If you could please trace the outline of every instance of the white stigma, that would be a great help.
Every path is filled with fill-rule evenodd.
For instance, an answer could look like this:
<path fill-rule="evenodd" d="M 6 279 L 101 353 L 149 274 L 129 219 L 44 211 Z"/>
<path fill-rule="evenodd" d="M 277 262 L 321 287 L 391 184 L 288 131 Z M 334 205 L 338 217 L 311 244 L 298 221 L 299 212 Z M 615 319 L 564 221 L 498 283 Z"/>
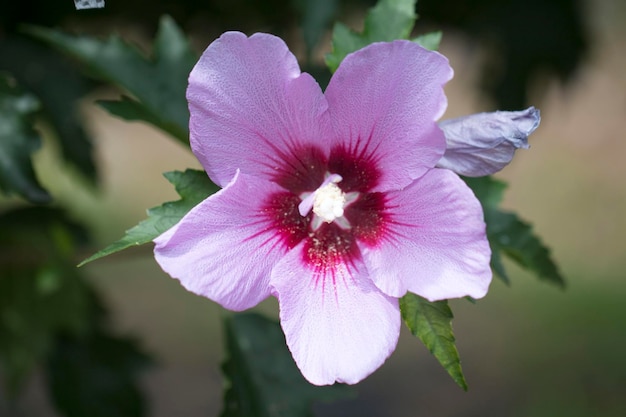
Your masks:
<path fill-rule="evenodd" d="M 343 216 L 346 199 L 345 193 L 333 181 L 326 184 L 317 189 L 314 193 L 313 212 L 325 222 L 330 223 Z"/>
<path fill-rule="evenodd" d="M 355 192 L 344 193 L 336 184 L 343 180 L 339 174 L 330 174 L 319 187 L 315 192 L 308 192 L 301 195 L 302 200 L 298 207 L 300 215 L 307 216 L 312 209 L 314 214 L 311 225 L 312 230 L 316 231 L 324 222 L 329 223 L 335 222 L 338 226 L 344 229 L 352 228 L 349 222 L 344 216 L 344 209 L 358 199 L 359 193 Z"/>

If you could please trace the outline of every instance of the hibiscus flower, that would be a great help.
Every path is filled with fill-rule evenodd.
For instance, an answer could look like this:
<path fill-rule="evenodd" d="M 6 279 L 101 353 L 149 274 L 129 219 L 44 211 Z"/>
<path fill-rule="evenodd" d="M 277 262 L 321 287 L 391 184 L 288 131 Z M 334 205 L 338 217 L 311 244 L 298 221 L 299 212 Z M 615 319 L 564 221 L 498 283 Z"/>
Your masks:
<path fill-rule="evenodd" d="M 289 348 L 303 376 L 314 384 L 357 383 L 379 367 L 396 347 L 400 329 L 399 298 L 409 291 L 431 300 L 468 296 L 479 298 L 485 295 L 491 280 L 490 253 L 481 206 L 467 185 L 451 170 L 436 167 L 446 152 L 446 137 L 436 122 L 448 105 L 442 87 L 454 74 L 445 57 L 406 40 L 373 44 L 345 57 L 324 93 L 311 75 L 301 72 L 296 59 L 282 40 L 272 35 L 227 32 L 209 46 L 190 75 L 187 96 L 189 103 L 191 148 L 213 182 L 224 188 L 192 209 L 179 223 L 155 240 L 155 257 L 162 268 L 190 291 L 206 297 L 233 311 L 247 310 L 271 295 L 278 299 L 281 325 Z M 453 156 L 446 167 L 456 163 Z"/>

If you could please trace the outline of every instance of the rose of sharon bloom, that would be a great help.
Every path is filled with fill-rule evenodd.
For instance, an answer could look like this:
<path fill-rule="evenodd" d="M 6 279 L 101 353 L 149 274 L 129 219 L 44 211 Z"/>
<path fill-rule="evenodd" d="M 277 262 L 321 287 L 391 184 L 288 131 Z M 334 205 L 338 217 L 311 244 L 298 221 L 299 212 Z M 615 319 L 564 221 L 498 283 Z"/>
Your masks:
<path fill-rule="evenodd" d="M 436 122 L 447 107 L 443 87 L 453 74 L 446 58 L 408 41 L 373 44 L 345 57 L 324 93 L 312 77 L 300 71 L 297 61 L 280 38 L 265 34 L 246 35 L 229 31 L 210 45 L 191 73 L 187 93 L 191 113 L 190 128 L 192 149 L 211 179 L 223 189 L 197 205 L 179 223 L 156 239 L 155 257 L 163 269 L 190 290 L 235 311 L 251 308 L 270 295 L 279 299 L 281 325 L 289 348 L 304 377 L 314 384 L 357 383 L 379 367 L 396 347 L 400 328 L 399 298 L 409 291 L 431 300 L 468 296 L 483 298 L 491 281 L 490 255 L 480 203 L 461 179 L 449 169 L 435 168 L 447 149 L 444 135 Z"/>

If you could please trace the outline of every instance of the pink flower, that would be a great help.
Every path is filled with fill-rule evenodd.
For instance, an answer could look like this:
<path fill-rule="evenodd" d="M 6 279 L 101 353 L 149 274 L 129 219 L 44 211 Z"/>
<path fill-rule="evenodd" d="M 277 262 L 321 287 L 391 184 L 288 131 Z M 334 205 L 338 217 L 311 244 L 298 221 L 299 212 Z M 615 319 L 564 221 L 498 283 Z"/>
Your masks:
<path fill-rule="evenodd" d="M 304 376 L 313 384 L 357 383 L 379 367 L 395 348 L 400 330 L 399 298 L 409 291 L 431 300 L 468 296 L 484 297 L 491 279 L 490 256 L 481 206 L 469 188 L 451 170 L 435 168 L 447 148 L 444 136 L 436 122 L 447 106 L 442 86 L 453 76 L 446 58 L 407 41 L 373 44 L 346 57 L 324 93 L 310 75 L 301 73 L 296 59 L 280 38 L 265 34 L 246 35 L 229 32 L 210 44 L 191 74 L 187 93 L 191 114 L 191 147 L 212 180 L 224 188 L 195 207 L 177 225 L 156 239 L 155 256 L 161 267 L 191 291 L 211 299 L 232 310 L 247 310 L 272 294 L 280 304 L 280 319 L 290 351 Z"/>

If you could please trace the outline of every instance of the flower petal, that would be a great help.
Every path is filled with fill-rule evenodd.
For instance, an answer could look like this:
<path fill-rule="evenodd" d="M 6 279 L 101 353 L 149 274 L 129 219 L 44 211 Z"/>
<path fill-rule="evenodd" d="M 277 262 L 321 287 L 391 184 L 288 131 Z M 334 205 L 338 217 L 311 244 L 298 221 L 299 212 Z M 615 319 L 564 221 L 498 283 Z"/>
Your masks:
<path fill-rule="evenodd" d="M 327 149 L 332 132 L 327 111 L 327 103 L 319 86 L 311 76 L 305 73 L 301 74 L 297 61 L 280 38 L 266 34 L 255 34 L 249 38 L 238 32 L 227 32 L 209 46 L 190 74 L 187 94 L 190 110 L 190 138 L 192 149 L 212 180 L 222 187 L 233 177 L 236 169 L 251 175 L 274 175 L 276 169 L 281 169 L 283 161 L 306 145 L 314 145 Z"/>
<path fill-rule="evenodd" d="M 445 111 L 447 101 L 442 87 L 454 75 L 447 59 L 438 53 L 429 51 L 410 41 L 396 41 L 391 43 L 375 43 L 347 56 L 332 78 L 326 91 L 329 107 L 339 146 L 343 146 L 375 162 L 380 172 L 380 178 L 374 190 L 400 189 L 422 175 L 439 161 L 445 150 L 445 142 L 443 134 L 435 122 Z"/>
<path fill-rule="evenodd" d="M 273 269 L 271 281 L 279 300 L 281 324 L 285 334 L 287 343 L 298 366 L 306 379 L 316 385 L 332 384 L 336 381 L 352 384 L 359 382 L 378 368 L 393 351 L 397 343 L 400 327 L 400 317 L 398 300 L 384 295 L 371 282 L 361 261 L 355 258 L 349 265 L 342 263 L 335 265 L 334 273 L 329 272 L 325 275 L 317 275 L 304 261 L 303 242 L 286 255 Z"/>
<path fill-rule="evenodd" d="M 284 254 L 284 249 L 276 243 L 277 237 L 268 228 L 267 221 L 259 216 L 258 208 L 263 197 L 280 189 L 276 185 L 238 172 L 236 176 L 224 189 L 209 197 L 194 208 L 175 226 L 155 239 L 155 257 L 162 269 L 175 278 L 188 290 L 217 302 L 226 308 L 239 311 L 252 307 L 270 295 L 269 280 L 271 269 Z"/>
<path fill-rule="evenodd" d="M 387 220 L 385 236 L 374 244 L 359 243 L 364 261 L 375 284 L 388 295 L 401 298 L 408 290 L 432 301 L 467 296 L 478 298 L 485 296 L 491 279 L 490 260 L 490 248 L 487 240 L 482 209 L 477 199 L 461 179 L 450 171 L 439 169 L 433 169 L 401 192 L 391 192 L 387 194 L 386 212 Z"/>
<path fill-rule="evenodd" d="M 510 163 L 517 148 L 528 148 L 527 138 L 538 126 L 540 122 L 540 112 L 533 107 L 520 111 L 501 111 L 490 113 L 481 113 L 459 118 L 443 121 L 439 123 L 446 137 L 447 149 L 442 159 L 438 162 L 437 166 L 449 169 L 461 175 L 476 177 L 490 175 L 499 171 Z"/>

